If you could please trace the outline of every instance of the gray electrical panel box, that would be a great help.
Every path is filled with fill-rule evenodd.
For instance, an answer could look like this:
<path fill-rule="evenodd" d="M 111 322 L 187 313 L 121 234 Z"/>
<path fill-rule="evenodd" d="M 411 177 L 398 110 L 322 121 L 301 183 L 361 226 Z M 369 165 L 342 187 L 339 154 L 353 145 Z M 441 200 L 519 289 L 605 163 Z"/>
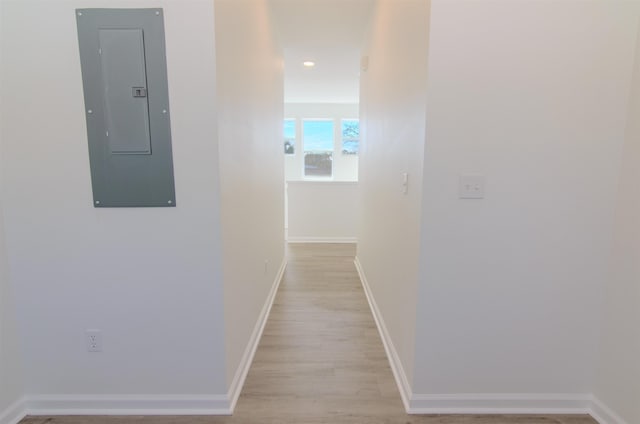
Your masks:
<path fill-rule="evenodd" d="M 94 207 L 176 206 L 172 155 L 163 16 L 162 9 L 77 9 L 76 14 L 85 104 Z"/>

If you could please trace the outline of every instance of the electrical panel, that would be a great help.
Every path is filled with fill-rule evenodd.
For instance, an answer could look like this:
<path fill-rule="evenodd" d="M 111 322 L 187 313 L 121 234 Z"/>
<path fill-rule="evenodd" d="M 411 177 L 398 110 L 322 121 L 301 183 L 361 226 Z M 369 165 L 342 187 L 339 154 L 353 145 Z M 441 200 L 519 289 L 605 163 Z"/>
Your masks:
<path fill-rule="evenodd" d="M 163 15 L 162 9 L 76 9 L 76 15 L 81 64 L 93 194 L 93 206 L 98 207 L 121 207 L 176 206 L 172 152 Z"/>

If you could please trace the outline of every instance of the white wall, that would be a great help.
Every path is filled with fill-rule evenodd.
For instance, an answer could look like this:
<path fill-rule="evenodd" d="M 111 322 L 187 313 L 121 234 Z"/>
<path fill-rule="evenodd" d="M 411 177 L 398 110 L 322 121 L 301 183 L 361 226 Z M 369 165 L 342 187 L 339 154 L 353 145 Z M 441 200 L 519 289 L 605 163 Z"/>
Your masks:
<path fill-rule="evenodd" d="M 228 361 L 226 371 L 229 385 L 238 372 L 241 359 L 284 258 L 284 199 L 283 195 L 284 165 L 282 145 L 283 95 L 283 73 L 281 60 L 274 43 L 265 0 L 238 1 L 232 0 L 216 0 L 216 16 L 217 79 L 219 104 L 219 129 L 222 217 L 224 249 L 225 344 Z"/>
<path fill-rule="evenodd" d="M 5 241 L 3 205 L 5 196 L 3 190 L 3 175 L 0 171 L 0 424 L 8 423 L 15 420 L 21 409 L 20 401 L 24 393 L 23 386 L 22 361 L 20 355 L 20 344 L 17 333 L 15 314 L 13 290 L 9 278 L 8 260 Z M 10 106 L 6 101 L 7 97 L 6 92 L 8 82 L 0 75 L 0 116 L 4 116 Z M 5 27 L 7 20 L 11 19 L 5 12 L 4 3 L 0 3 L 0 28 Z M 5 51 L 5 40 L 4 33 L 0 32 L 0 51 Z M 3 152 L 2 140 L 4 133 L 0 132 L 0 165 L 2 164 Z M 0 57 L 0 67 L 4 59 L 4 53 Z"/>
<path fill-rule="evenodd" d="M 419 240 L 421 215 L 423 153 L 424 143 L 427 58 L 429 23 L 429 2 L 414 0 L 398 2 L 394 0 L 380 0 L 374 13 L 369 44 L 364 53 L 369 56 L 369 69 L 361 74 L 361 134 L 359 183 L 361 195 L 357 256 L 379 309 L 405 374 L 410 381 L 413 373 Z M 409 174 L 408 194 L 401 192 L 402 176 L 405 172 Z"/>
<path fill-rule="evenodd" d="M 0 174 L 0 424 L 4 424 L 14 420 L 21 409 L 20 401 L 23 395 L 23 386 L 22 363 L 20 356 L 19 341 L 16 330 L 15 313 L 13 294 L 13 290 L 10 284 L 7 256 L 5 245 L 4 223 L 3 214 L 2 174 Z M 5 81 L 0 80 L 0 99 L 4 98 Z M 5 113 L 5 102 L 0 100 L 0 115 Z M 0 9 L 0 25 L 4 25 L 4 15 Z M 0 144 L 0 164 L 2 156 L 2 148 Z"/>
<path fill-rule="evenodd" d="M 6 424 L 15 418 L 16 414 L 20 412 L 21 406 L 17 405 L 23 396 L 22 363 L 20 356 L 19 343 L 16 331 L 12 291 L 8 276 L 8 269 L 4 244 L 4 234 L 1 213 L 0 216 L 0 383 L 0 424 Z"/>
<path fill-rule="evenodd" d="M 635 51 L 635 61 L 625 138 L 617 196 L 613 245 L 610 257 L 610 268 L 607 278 L 605 312 L 600 341 L 600 353 L 598 367 L 598 377 L 595 393 L 599 400 L 616 413 L 629 424 L 640 422 L 640 340 L 640 186 L 638 182 L 640 178 L 640 32 L 638 32 Z M 640 5 L 636 5 L 636 9 L 630 15 L 638 18 Z"/>
<path fill-rule="evenodd" d="M 332 103 L 320 103 L 316 104 L 302 103 L 286 103 L 284 107 L 285 118 L 297 119 L 295 155 L 285 155 L 285 180 L 290 181 L 304 180 L 304 162 L 302 124 L 302 119 L 329 119 L 335 121 L 334 132 L 333 172 L 332 181 L 358 181 L 358 155 L 342 155 L 342 147 L 340 119 L 359 119 L 359 105 L 347 103 L 336 104 Z"/>
<path fill-rule="evenodd" d="M 287 183 L 288 207 L 289 218 L 288 225 L 288 242 L 356 242 L 357 238 L 358 205 L 358 184 L 353 182 L 291 181 Z"/>
<path fill-rule="evenodd" d="M 216 113 L 214 22 L 213 3 L 205 1 L 137 0 L 50 1 L 3 1 L 2 42 L 2 103 L 1 130 L 6 242 L 12 282 L 15 290 L 19 329 L 24 349 L 25 391 L 30 395 L 43 395 L 36 403 L 42 407 L 103 407 L 100 395 L 136 395 L 153 400 L 155 395 L 168 395 L 159 405 L 175 406 L 172 395 L 203 395 L 197 406 L 208 406 L 227 390 L 224 344 L 223 298 L 218 185 L 218 156 Z M 164 7 L 177 208 L 93 208 L 75 15 L 75 7 Z M 104 352 L 90 354 L 86 352 L 84 332 L 89 327 L 103 330 Z M 99 402 L 89 404 L 82 400 L 93 394 Z M 127 407 L 126 398 L 124 404 L 116 400 L 110 407 Z"/>
<path fill-rule="evenodd" d="M 561 1 L 516 2 L 510 1 L 432 0 L 423 209 L 423 228 L 416 342 L 416 359 L 413 388 L 417 394 L 498 394 L 502 393 L 587 394 L 592 391 L 603 282 L 606 274 L 619 163 L 624 137 L 624 128 L 638 18 L 635 5 L 629 2 Z M 457 193 L 458 175 L 477 174 L 486 176 L 486 197 L 482 200 L 458 200 Z M 574 405 L 561 395 L 557 407 Z"/>

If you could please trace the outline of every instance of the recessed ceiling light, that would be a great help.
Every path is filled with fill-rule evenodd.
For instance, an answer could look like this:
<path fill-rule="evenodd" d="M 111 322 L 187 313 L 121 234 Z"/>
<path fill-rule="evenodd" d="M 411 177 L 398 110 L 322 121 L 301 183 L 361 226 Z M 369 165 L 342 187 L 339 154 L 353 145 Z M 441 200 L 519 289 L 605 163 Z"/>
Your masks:
<path fill-rule="evenodd" d="M 305 67 L 313 67 L 315 66 L 315 62 L 311 61 L 304 61 L 303 64 Z"/>

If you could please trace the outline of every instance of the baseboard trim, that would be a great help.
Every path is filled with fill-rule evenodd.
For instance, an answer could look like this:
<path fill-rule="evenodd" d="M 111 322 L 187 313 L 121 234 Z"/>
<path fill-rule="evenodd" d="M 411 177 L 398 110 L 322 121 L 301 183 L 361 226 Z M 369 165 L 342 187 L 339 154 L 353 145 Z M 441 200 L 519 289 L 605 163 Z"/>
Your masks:
<path fill-rule="evenodd" d="M 365 273 L 357 256 L 354 262 L 386 352 L 397 385 L 407 414 L 586 414 L 590 414 L 592 410 L 592 401 L 593 397 L 589 394 L 538 394 L 534 393 L 512 394 L 415 394 L 412 390 L 396 349 L 386 327 L 383 317 L 378 307 Z M 623 422 L 601 422 L 601 424 L 627 424 Z"/>
<path fill-rule="evenodd" d="M 16 403 L 0 416 L 0 424 L 15 424 L 26 415 L 193 415 L 231 415 L 234 410 L 258 345 L 286 267 L 286 259 L 284 259 L 279 269 L 253 331 L 228 392 L 220 395 L 41 395 L 29 396 L 20 402 Z M 14 416 L 19 418 L 9 419 Z"/>
<path fill-rule="evenodd" d="M 304 237 L 290 236 L 286 239 L 288 243 L 357 243 L 357 237 Z"/>
<path fill-rule="evenodd" d="M 590 409 L 589 414 L 600 424 L 629 424 L 618 415 L 611 409 L 605 404 L 596 397 L 592 396 L 590 404 Z"/>
<path fill-rule="evenodd" d="M 65 395 L 61 396 L 32 396 L 23 398 L 13 403 L 0 414 L 0 424 L 16 424 L 27 415 L 41 416 L 52 415 L 230 415 L 234 409 L 230 407 L 230 396 L 173 395 L 137 396 L 133 395 L 111 396 Z M 553 394 L 457 394 L 453 395 L 409 395 L 408 414 L 589 414 L 600 424 L 629 424 L 597 398 L 589 395 Z"/>
<path fill-rule="evenodd" d="M 25 398 L 21 398 L 9 405 L 4 411 L 0 411 L 0 424 L 16 424 L 26 416 L 26 403 Z"/>
<path fill-rule="evenodd" d="M 535 393 L 507 394 L 496 393 L 486 394 L 473 394 L 448 394 L 434 395 L 412 394 L 408 413 L 413 414 L 586 414 L 590 413 L 590 394 L 539 394 Z"/>
<path fill-rule="evenodd" d="M 28 396 L 26 403 L 26 415 L 230 415 L 231 411 L 229 407 L 230 403 L 228 395 L 221 395 L 81 395 L 46 395 Z"/>
<path fill-rule="evenodd" d="M 228 393 L 220 395 L 39 395 L 23 397 L 0 412 L 0 424 L 16 424 L 27 415 L 41 416 L 46 415 L 229 415 L 233 413 L 260 340 L 286 267 L 286 257 L 280 267 L 237 370 Z M 600 424 L 629 424 L 593 394 L 414 394 L 409 383 L 361 265 L 357 256 L 354 263 L 379 332 L 407 414 L 589 414 Z"/>
<path fill-rule="evenodd" d="M 287 264 L 285 256 L 282 262 L 263 307 L 255 326 L 252 334 L 236 372 L 230 388 L 228 396 L 230 401 L 229 408 L 231 414 L 233 413 L 254 357 L 267 321 Z"/>
<path fill-rule="evenodd" d="M 378 307 L 358 257 L 356 256 L 354 263 L 357 271 L 373 316 L 379 333 L 397 385 L 400 393 L 403 404 L 407 413 L 411 413 L 411 388 L 396 349 L 388 332 L 382 315 Z"/>

